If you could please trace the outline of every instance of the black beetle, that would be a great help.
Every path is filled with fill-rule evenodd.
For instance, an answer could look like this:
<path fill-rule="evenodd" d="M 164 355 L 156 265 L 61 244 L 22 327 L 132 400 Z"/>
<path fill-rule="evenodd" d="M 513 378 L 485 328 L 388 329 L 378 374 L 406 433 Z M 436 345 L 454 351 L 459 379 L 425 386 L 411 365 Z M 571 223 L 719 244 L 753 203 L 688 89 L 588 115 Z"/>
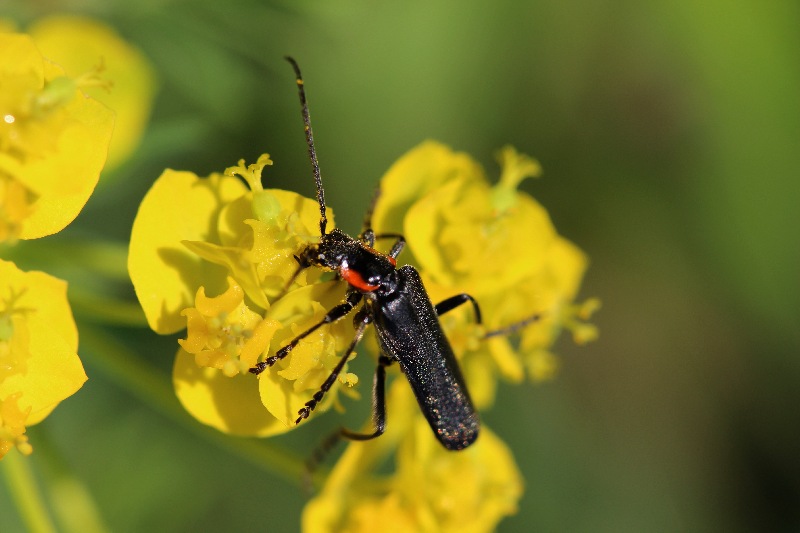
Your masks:
<path fill-rule="evenodd" d="M 376 431 L 362 435 L 343 428 L 338 435 L 355 440 L 368 440 L 379 436 L 385 431 L 385 367 L 397 361 L 408 380 L 422 411 L 439 441 L 449 450 L 461 450 L 472 444 L 478 437 L 480 423 L 452 349 L 439 323 L 439 316 L 467 302 L 472 303 L 476 321 L 481 324 L 480 308 L 469 294 L 458 294 L 434 306 L 430 300 L 417 270 L 408 265 L 396 269 L 396 259 L 406 243 L 400 234 L 375 235 L 371 227 L 372 207 L 365 218 L 364 229 L 357 240 L 337 229 L 327 232 L 326 206 L 301 72 L 294 59 L 287 57 L 295 72 L 309 152 L 320 210 L 320 242 L 306 246 L 296 258 L 300 265 L 287 287 L 303 269 L 314 266 L 334 271 L 349 285 L 345 301 L 328 311 L 323 320 L 299 335 L 273 355 L 249 370 L 256 375 L 288 355 L 301 340 L 323 325 L 332 323 L 346 316 L 362 303 L 354 318 L 356 332 L 352 342 L 326 381 L 298 413 L 297 423 L 307 418 L 333 384 L 370 323 L 374 324 L 381 351 L 373 388 L 373 417 Z M 384 254 L 374 249 L 376 239 L 396 239 L 389 252 Z M 510 327 L 488 333 L 487 336 L 508 333 L 539 318 L 535 316 Z"/>

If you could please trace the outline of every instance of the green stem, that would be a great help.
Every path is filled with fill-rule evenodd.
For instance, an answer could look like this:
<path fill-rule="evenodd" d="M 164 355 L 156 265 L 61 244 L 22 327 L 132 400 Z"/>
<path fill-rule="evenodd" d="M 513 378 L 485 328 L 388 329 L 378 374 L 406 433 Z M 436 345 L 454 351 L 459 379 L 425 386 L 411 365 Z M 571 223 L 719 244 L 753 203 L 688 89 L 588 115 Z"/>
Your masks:
<path fill-rule="evenodd" d="M 92 362 L 118 384 L 161 413 L 165 414 L 188 430 L 267 471 L 278 475 L 295 485 L 302 485 L 305 468 L 303 459 L 298 455 L 281 449 L 266 442 L 227 435 L 217 430 L 200 424 L 189 416 L 177 400 L 171 382 L 144 362 L 133 352 L 114 338 L 98 329 L 84 324 L 81 329 L 81 346 L 84 357 L 89 353 Z M 318 472 L 315 478 L 323 476 L 324 472 Z"/>
<path fill-rule="evenodd" d="M 37 265 L 51 265 L 57 263 L 53 258 L 69 258 L 68 264 L 76 270 L 83 272 L 87 271 L 106 279 L 121 282 L 129 282 L 127 267 L 127 245 L 111 241 L 97 241 L 76 237 L 58 236 L 50 239 L 25 241 L 21 243 L 12 251 L 16 259 L 24 264 Z M 53 269 L 47 268 L 48 273 Z"/>
<path fill-rule="evenodd" d="M 59 531 L 67 533 L 108 533 L 109 529 L 104 522 L 99 508 L 91 493 L 81 479 L 64 459 L 58 447 L 53 445 L 46 427 L 36 426 L 30 430 L 32 440 L 36 442 L 35 455 L 47 494 L 48 502 Z"/>
<path fill-rule="evenodd" d="M 105 296 L 90 290 L 83 290 L 78 286 L 72 284 L 69 288 L 69 299 L 75 314 L 88 318 L 95 322 L 120 326 L 137 327 L 147 326 L 147 322 L 139 302 L 127 301 Z"/>
<path fill-rule="evenodd" d="M 50 533 L 56 531 L 48 513 L 29 463 L 29 459 L 23 456 L 15 450 L 11 450 L 0 462 L 9 490 L 15 502 L 21 518 L 30 533 Z"/>

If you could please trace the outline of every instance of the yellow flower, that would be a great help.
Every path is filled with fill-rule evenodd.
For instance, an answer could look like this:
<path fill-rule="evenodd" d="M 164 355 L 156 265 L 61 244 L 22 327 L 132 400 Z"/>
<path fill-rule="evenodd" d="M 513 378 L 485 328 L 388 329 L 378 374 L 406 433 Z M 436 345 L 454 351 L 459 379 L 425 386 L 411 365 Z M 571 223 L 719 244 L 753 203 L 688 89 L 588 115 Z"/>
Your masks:
<path fill-rule="evenodd" d="M 523 490 L 523 482 L 512 455 L 503 442 L 484 426 L 476 444 L 456 453 L 444 449 L 431 434 L 430 427 L 421 415 L 407 384 L 398 380 L 391 387 L 388 406 L 392 423 L 387 429 L 387 434 L 372 442 L 351 443 L 332 471 L 319 495 L 306 506 L 303 516 L 303 531 L 307 533 L 392 531 L 445 532 L 492 532 L 501 518 L 515 513 Z M 381 476 L 375 472 L 388 454 L 396 451 L 394 474 Z"/>
<path fill-rule="evenodd" d="M 535 382 L 553 377 L 558 367 L 558 361 L 549 350 L 563 329 L 571 329 L 576 342 L 580 344 L 593 340 L 598 335 L 594 325 L 584 323 L 599 306 L 599 300 L 591 299 L 582 304 L 573 304 L 588 263 L 585 254 L 573 244 L 559 235 L 551 243 L 544 256 L 545 260 L 540 270 L 532 274 L 507 293 L 487 297 L 481 302 L 486 310 L 487 322 L 486 329 L 492 330 L 501 328 L 507 324 L 514 324 L 530 316 L 532 307 L 537 308 L 540 315 L 537 320 L 519 332 L 519 342 L 512 342 L 517 335 L 494 335 L 485 342 L 490 355 L 502 375 L 513 381 L 521 381 L 526 371 L 529 378 Z M 477 355 L 482 358 L 487 354 L 475 354 L 469 356 Z"/>
<path fill-rule="evenodd" d="M 490 185 L 481 168 L 464 154 L 457 154 L 441 144 L 428 141 L 408 153 L 392 166 L 381 181 L 381 196 L 375 210 L 373 222 L 376 233 L 400 232 L 405 236 L 409 253 L 403 257 L 417 264 L 434 286 L 445 288 L 458 287 L 477 298 L 511 288 L 540 268 L 546 257 L 545 251 L 557 234 L 545 209 L 529 196 L 516 191 L 516 186 L 525 177 L 538 175 L 540 169 L 537 163 L 507 148 L 501 152 L 504 166 L 500 182 L 494 186 Z M 409 195 L 409 183 L 421 185 L 413 197 Z"/>
<path fill-rule="evenodd" d="M 303 243 L 318 238 L 318 207 L 316 203 L 297 194 L 278 190 L 262 190 L 259 180 L 251 178 L 272 163 L 266 154 L 254 165 L 258 170 L 241 165 L 229 169 L 227 175 L 216 173 L 202 179 L 190 172 L 166 170 L 153 185 L 141 203 L 132 231 L 128 266 L 133 283 L 151 328 L 161 334 L 175 333 L 186 326 L 182 311 L 191 306 L 198 288 L 202 286 L 210 293 L 224 293 L 229 275 L 243 288 L 248 298 L 263 310 L 270 307 L 270 298 L 279 294 L 298 264 L 292 256 Z M 305 285 L 307 275 L 314 275 L 314 270 L 307 270 L 296 281 L 298 285 Z M 250 190 L 233 174 L 247 174 Z"/>
<path fill-rule="evenodd" d="M 24 454 L 32 450 L 24 435 L 24 427 L 39 423 L 64 399 L 76 392 L 87 379 L 76 351 L 78 342 L 77 331 L 66 296 L 66 283 L 41 272 L 23 272 L 10 262 L 0 260 L 0 373 L 0 457 L 15 444 Z"/>
<path fill-rule="evenodd" d="M 105 160 L 113 126 L 113 115 L 107 108 L 82 92 L 82 88 L 93 81 L 92 73 L 76 78 L 68 77 L 62 68 L 45 59 L 28 36 L 16 34 L 0 34 L 0 119 L 0 242 L 37 238 L 60 231 L 76 217 L 93 191 Z"/>
<path fill-rule="evenodd" d="M 228 433 L 266 436 L 293 428 L 297 414 L 331 372 L 354 333 L 348 320 L 321 328 L 298 345 L 288 356 L 256 378 L 246 372 L 261 359 L 272 355 L 305 329 L 321 320 L 326 311 L 343 300 L 346 286 L 342 281 L 321 282 L 319 269 L 307 269 L 285 290 L 298 265 L 294 257 L 306 244 L 319 240 L 319 208 L 315 201 L 290 192 L 261 187 L 261 172 L 273 162 L 265 155 L 247 167 L 244 162 L 203 179 L 189 172 L 165 171 L 144 198 L 134 223 L 129 254 L 129 272 L 151 328 L 160 333 L 174 333 L 188 326 L 186 340 L 182 340 L 172 375 L 177 394 L 188 411 L 199 420 Z M 334 388 L 314 412 L 322 412 L 335 403 L 337 395 Z M 344 372 L 339 381 L 351 387 L 358 379 Z"/>
<path fill-rule="evenodd" d="M 428 141 L 413 149 L 394 164 L 381 180 L 381 196 L 376 206 L 373 223 L 376 233 L 403 233 L 408 244 L 402 259 L 418 266 L 429 294 L 435 303 L 462 291 L 472 295 L 481 305 L 484 327 L 474 326 L 474 316 L 469 306 L 441 317 L 456 354 L 461 354 L 474 402 L 480 406 L 487 406 L 493 400 L 495 384 L 493 368 L 512 381 L 522 380 L 526 371 L 533 380 L 549 378 L 557 369 L 557 361 L 548 350 L 564 327 L 572 328 L 577 339 L 585 342 L 596 336 L 596 329 L 576 319 L 579 310 L 584 310 L 582 320 L 588 319 L 597 302 L 581 308 L 572 304 L 587 265 L 586 256 L 575 246 L 557 234 L 546 210 L 534 198 L 516 189 L 523 178 L 539 176 L 541 170 L 538 162 L 507 147 L 500 151 L 501 177 L 494 186 L 489 183 L 482 168 L 467 155 L 455 152 L 440 143 Z M 521 322 L 526 326 L 484 339 L 485 332 L 498 331 Z"/>
<path fill-rule="evenodd" d="M 109 149 L 105 170 L 115 167 L 128 158 L 139 143 L 148 120 L 155 91 L 155 78 L 152 67 L 140 51 L 120 37 L 113 29 L 98 21 L 83 17 L 60 15 L 38 20 L 27 30 L 44 56 L 64 68 L 68 76 L 78 76 L 99 67 L 103 69 L 103 78 L 110 80 L 111 88 L 106 84 L 84 87 L 85 93 L 114 110 L 116 117 L 116 125 Z"/>

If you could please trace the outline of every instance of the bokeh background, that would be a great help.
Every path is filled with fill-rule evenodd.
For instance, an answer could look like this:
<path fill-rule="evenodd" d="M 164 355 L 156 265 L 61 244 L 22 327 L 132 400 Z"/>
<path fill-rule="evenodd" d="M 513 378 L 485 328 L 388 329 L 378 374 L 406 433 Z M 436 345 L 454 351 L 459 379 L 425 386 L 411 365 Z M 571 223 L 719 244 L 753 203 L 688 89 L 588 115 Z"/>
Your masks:
<path fill-rule="evenodd" d="M 559 231 L 587 251 L 592 260 L 582 295 L 602 298 L 599 342 L 578 349 L 566 338 L 556 347 L 564 362 L 558 378 L 546 384 L 502 387 L 496 407 L 482 416 L 511 447 L 527 481 L 518 514 L 500 523 L 498 531 L 797 531 L 800 527 L 800 243 L 800 4 L 792 0 L 518 1 L 309 2 L 240 0 L 2 0 L 0 14 L 22 25 L 54 13 L 84 14 L 105 21 L 149 56 L 158 76 L 158 95 L 144 140 L 132 158 L 102 185 L 73 226 L 49 242 L 65 259 L 48 270 L 79 287 L 82 281 L 67 243 L 77 238 L 125 244 L 140 199 L 166 166 L 206 174 L 268 151 L 273 156 L 270 184 L 313 195 L 292 73 L 281 56 L 293 54 L 304 70 L 328 200 L 340 226 L 355 233 L 376 181 L 396 158 L 426 138 L 434 138 L 473 155 L 495 174 L 494 150 L 509 143 L 542 161 L 544 178 L 523 185 L 549 209 Z M 111 326 L 94 310 L 76 304 L 79 326 L 102 332 L 80 346 L 90 381 L 31 433 L 37 476 L 55 492 L 65 472 L 81 480 L 111 531 L 295 531 L 306 497 L 298 483 L 254 460 L 264 442 L 233 446 L 184 414 L 168 388 L 176 337 L 160 338 L 143 327 Z M 324 430 L 311 427 L 269 441 L 269 449 L 300 455 L 310 451 Z M 0 484 L 0 532 L 23 531 L 5 486 Z M 132 288 L 121 282 L 107 288 L 109 298 L 133 300 Z M 356 421 L 367 417 L 367 406 L 348 413 Z"/>

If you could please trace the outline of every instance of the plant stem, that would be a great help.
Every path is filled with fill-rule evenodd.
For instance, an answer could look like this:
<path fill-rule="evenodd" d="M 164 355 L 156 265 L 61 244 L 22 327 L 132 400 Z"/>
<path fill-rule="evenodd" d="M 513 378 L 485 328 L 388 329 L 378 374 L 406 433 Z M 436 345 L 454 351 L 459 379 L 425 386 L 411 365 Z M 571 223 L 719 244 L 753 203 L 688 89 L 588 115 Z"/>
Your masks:
<path fill-rule="evenodd" d="M 16 504 L 21 519 L 29 531 L 33 533 L 54 533 L 56 530 L 49 515 L 33 473 L 30 467 L 30 459 L 22 455 L 15 450 L 11 450 L 0 463 L 9 490 Z"/>

